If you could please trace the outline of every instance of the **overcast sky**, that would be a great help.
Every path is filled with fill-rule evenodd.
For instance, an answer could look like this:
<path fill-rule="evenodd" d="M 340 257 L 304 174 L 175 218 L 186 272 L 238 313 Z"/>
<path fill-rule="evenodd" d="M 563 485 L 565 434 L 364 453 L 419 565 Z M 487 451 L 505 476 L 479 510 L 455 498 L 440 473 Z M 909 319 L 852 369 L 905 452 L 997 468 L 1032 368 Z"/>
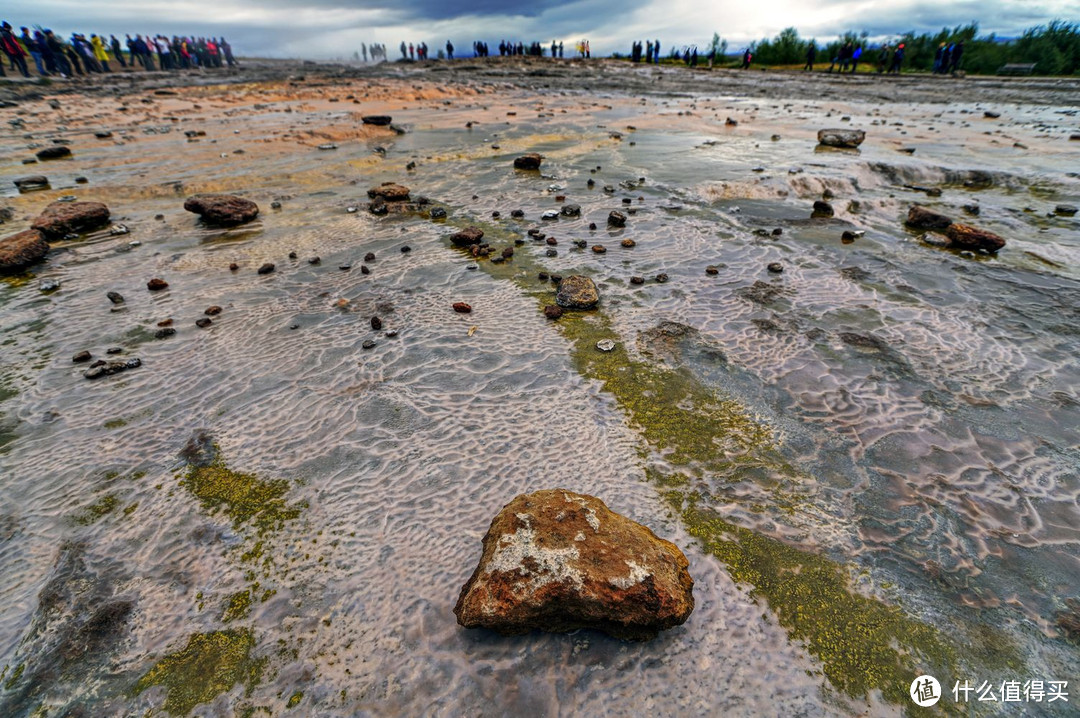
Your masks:
<path fill-rule="evenodd" d="M 873 38 L 911 30 L 926 31 L 978 21 L 982 32 L 1014 37 L 1026 28 L 1057 18 L 1080 22 L 1080 0 L 781 0 L 718 3 L 707 0 L 528 0 L 417 0 L 407 3 L 380 0 L 2 0 L 0 15 L 16 27 L 42 25 L 67 35 L 74 30 L 107 34 L 140 33 L 225 36 L 239 55 L 316 58 L 350 57 L 362 42 L 385 42 L 394 58 L 398 43 L 427 41 L 433 52 L 451 38 L 460 54 L 476 39 L 487 39 L 493 47 L 501 38 L 549 43 L 557 39 L 570 44 L 578 38 L 588 38 L 594 55 L 627 51 L 633 39 L 658 38 L 665 49 L 675 45 L 707 45 L 714 31 L 722 34 L 733 51 L 753 39 L 774 35 L 786 26 L 796 26 L 802 36 L 829 39 L 847 30 L 867 30 Z"/>

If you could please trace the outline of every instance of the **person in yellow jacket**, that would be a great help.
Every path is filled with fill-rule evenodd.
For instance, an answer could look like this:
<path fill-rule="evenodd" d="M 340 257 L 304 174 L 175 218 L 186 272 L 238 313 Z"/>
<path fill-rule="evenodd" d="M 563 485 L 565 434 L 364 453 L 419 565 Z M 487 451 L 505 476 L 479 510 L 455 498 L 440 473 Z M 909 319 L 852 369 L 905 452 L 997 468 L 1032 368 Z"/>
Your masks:
<path fill-rule="evenodd" d="M 95 58 L 100 62 L 105 72 L 111 72 L 108 62 L 109 60 L 109 54 L 105 47 L 104 42 L 100 36 L 93 34 L 91 36 L 91 44 Z"/>

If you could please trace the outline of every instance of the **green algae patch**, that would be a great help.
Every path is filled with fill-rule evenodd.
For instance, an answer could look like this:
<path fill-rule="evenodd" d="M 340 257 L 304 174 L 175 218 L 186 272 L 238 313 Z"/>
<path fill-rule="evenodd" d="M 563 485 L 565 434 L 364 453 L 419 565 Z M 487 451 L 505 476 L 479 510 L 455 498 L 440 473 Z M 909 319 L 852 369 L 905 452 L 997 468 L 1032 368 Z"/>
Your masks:
<path fill-rule="evenodd" d="M 94 523 L 118 508 L 120 504 L 119 500 L 114 494 L 108 494 L 81 510 L 73 519 L 77 524 L 84 525 L 89 525 Z"/>
<path fill-rule="evenodd" d="M 850 697 L 862 697 L 877 688 L 889 702 L 904 704 L 911 680 L 920 673 L 949 674 L 956 658 L 955 649 L 933 628 L 909 617 L 899 608 L 856 592 L 850 585 L 849 575 L 843 566 L 817 554 L 802 551 L 780 541 L 730 523 L 710 511 L 697 508 L 692 501 L 680 513 L 690 533 L 701 541 L 704 548 L 723 562 L 734 581 L 751 586 L 751 595 L 764 598 L 792 639 L 803 642 L 808 652 L 822 662 L 823 672 L 833 686 Z"/>
<path fill-rule="evenodd" d="M 303 699 L 304 693 L 300 691 L 295 691 L 290 697 L 287 702 L 287 708 L 291 709 L 297 706 Z"/>
<path fill-rule="evenodd" d="M 583 376 L 600 381 L 605 392 L 613 396 L 648 443 L 673 464 L 685 465 L 696 464 L 709 471 L 726 472 L 735 467 L 748 468 L 748 464 L 763 464 L 754 455 L 758 450 L 771 454 L 767 462 L 772 469 L 786 475 L 794 473 L 773 450 L 773 434 L 769 427 L 749 416 L 738 402 L 719 397 L 684 369 L 673 369 L 653 365 L 634 359 L 620 345 L 612 352 L 601 352 L 596 347 L 597 340 L 617 337 L 603 314 L 565 313 L 558 324 L 560 332 L 573 343 L 572 360 L 576 368 Z"/>
<path fill-rule="evenodd" d="M 244 590 L 231 595 L 226 599 L 221 619 L 223 623 L 227 623 L 233 620 L 238 620 L 246 618 L 250 614 L 252 599 L 252 590 Z"/>
<path fill-rule="evenodd" d="M 26 664 L 21 662 L 15 669 L 12 674 L 4 684 L 5 690 L 10 690 L 15 686 L 25 670 Z M 5 665 L 5 674 L 7 669 Z M 0 678 L 2 678 L 1 674 Z"/>
<path fill-rule="evenodd" d="M 197 497 L 202 505 L 211 512 L 222 511 L 232 519 L 235 527 L 251 522 L 260 535 L 281 528 L 286 522 L 297 518 L 305 507 L 304 503 L 288 504 L 284 498 L 290 488 L 290 482 L 284 479 L 264 480 L 253 474 L 231 470 L 219 456 L 211 463 L 205 466 L 190 465 L 180 484 Z"/>
<path fill-rule="evenodd" d="M 118 418 L 116 419 L 108 420 L 102 426 L 107 429 L 111 429 L 122 428 L 128 424 L 127 420 L 122 418 Z"/>
<path fill-rule="evenodd" d="M 161 659 L 135 684 L 133 692 L 137 695 L 154 686 L 165 686 L 167 694 L 163 709 L 171 715 L 187 715 L 198 705 L 208 702 L 239 684 L 244 685 L 249 693 L 261 678 L 265 660 L 252 658 L 251 653 L 255 643 L 251 630 L 227 630 L 192 635 L 184 648 Z"/>

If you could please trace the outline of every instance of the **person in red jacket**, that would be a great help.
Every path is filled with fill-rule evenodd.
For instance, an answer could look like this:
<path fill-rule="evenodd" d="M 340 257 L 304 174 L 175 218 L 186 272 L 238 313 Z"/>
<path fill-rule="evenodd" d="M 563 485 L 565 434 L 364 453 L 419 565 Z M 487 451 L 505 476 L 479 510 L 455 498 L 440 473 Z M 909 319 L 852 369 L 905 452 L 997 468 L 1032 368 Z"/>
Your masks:
<path fill-rule="evenodd" d="M 13 67 L 17 68 L 25 78 L 30 76 L 25 58 L 26 54 L 13 32 L 11 24 L 5 21 L 0 26 L 0 48 L 9 59 Z M 4 72 L 1 65 L 0 67 L 0 73 Z"/>

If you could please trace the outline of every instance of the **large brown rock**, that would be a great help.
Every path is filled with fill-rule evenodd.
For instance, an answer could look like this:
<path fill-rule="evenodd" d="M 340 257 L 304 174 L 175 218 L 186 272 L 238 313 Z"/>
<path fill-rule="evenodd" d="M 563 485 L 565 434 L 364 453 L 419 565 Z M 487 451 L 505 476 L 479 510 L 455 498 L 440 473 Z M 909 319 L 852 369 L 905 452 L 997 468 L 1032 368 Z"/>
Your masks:
<path fill-rule="evenodd" d="M 516 169 L 527 170 L 538 170 L 542 161 L 542 156 L 537 153 L 528 153 L 514 159 L 513 165 Z"/>
<path fill-rule="evenodd" d="M 906 220 L 906 225 L 914 229 L 927 230 L 941 230 L 945 229 L 952 224 L 952 220 L 947 216 L 941 214 L 930 210 L 920 205 L 913 205 L 909 210 L 908 216 Z"/>
<path fill-rule="evenodd" d="M 982 251 L 994 253 L 1004 247 L 1006 243 L 1005 239 L 993 233 L 966 224 L 953 223 L 946 229 L 945 234 L 949 239 L 951 248 L 963 250 Z"/>
<path fill-rule="evenodd" d="M 862 144 L 865 139 L 865 132 L 861 130 L 836 128 L 832 129 L 823 129 L 818 131 L 817 138 L 819 143 L 826 146 L 846 148 L 855 148 Z"/>
<path fill-rule="evenodd" d="M 394 202 L 405 201 L 409 199 L 410 189 L 394 182 L 387 182 L 368 190 L 368 196 L 371 198 L 381 198 L 388 202 Z"/>
<path fill-rule="evenodd" d="M 584 628 L 598 629 L 616 637 L 638 640 L 652 638 L 660 631 L 684 623 L 694 609 L 693 586 L 684 554 L 673 544 L 657 537 L 646 527 L 609 510 L 600 499 L 556 488 L 516 497 L 494 518 L 483 540 L 483 552 L 477 568 L 461 590 L 454 612 L 460 625 L 468 628 L 485 627 L 511 636 L 537 630 L 563 632 Z"/>
<path fill-rule="evenodd" d="M 559 283 L 556 294 L 556 303 L 566 309 L 586 310 L 595 308 L 600 299 L 597 287 L 590 278 L 579 275 L 572 275 L 562 279 Z"/>
<path fill-rule="evenodd" d="M 233 195 L 208 194 L 189 197 L 184 204 L 184 209 L 200 215 L 203 221 L 211 224 L 223 226 L 233 226 L 246 223 L 255 219 L 259 213 L 259 208 L 255 202 Z"/>
<path fill-rule="evenodd" d="M 52 202 L 32 224 L 32 228 L 41 232 L 48 239 L 60 239 L 69 234 L 86 232 L 108 225 L 110 214 L 108 207 L 101 202 Z"/>
<path fill-rule="evenodd" d="M 387 126 L 391 124 L 392 120 L 391 116 L 383 115 L 368 115 L 360 117 L 363 124 L 378 126 Z"/>
<path fill-rule="evenodd" d="M 37 230 L 31 229 L 0 239 L 0 274 L 11 274 L 20 272 L 29 266 L 43 258 L 49 250 L 49 246 L 41 233 Z"/>

